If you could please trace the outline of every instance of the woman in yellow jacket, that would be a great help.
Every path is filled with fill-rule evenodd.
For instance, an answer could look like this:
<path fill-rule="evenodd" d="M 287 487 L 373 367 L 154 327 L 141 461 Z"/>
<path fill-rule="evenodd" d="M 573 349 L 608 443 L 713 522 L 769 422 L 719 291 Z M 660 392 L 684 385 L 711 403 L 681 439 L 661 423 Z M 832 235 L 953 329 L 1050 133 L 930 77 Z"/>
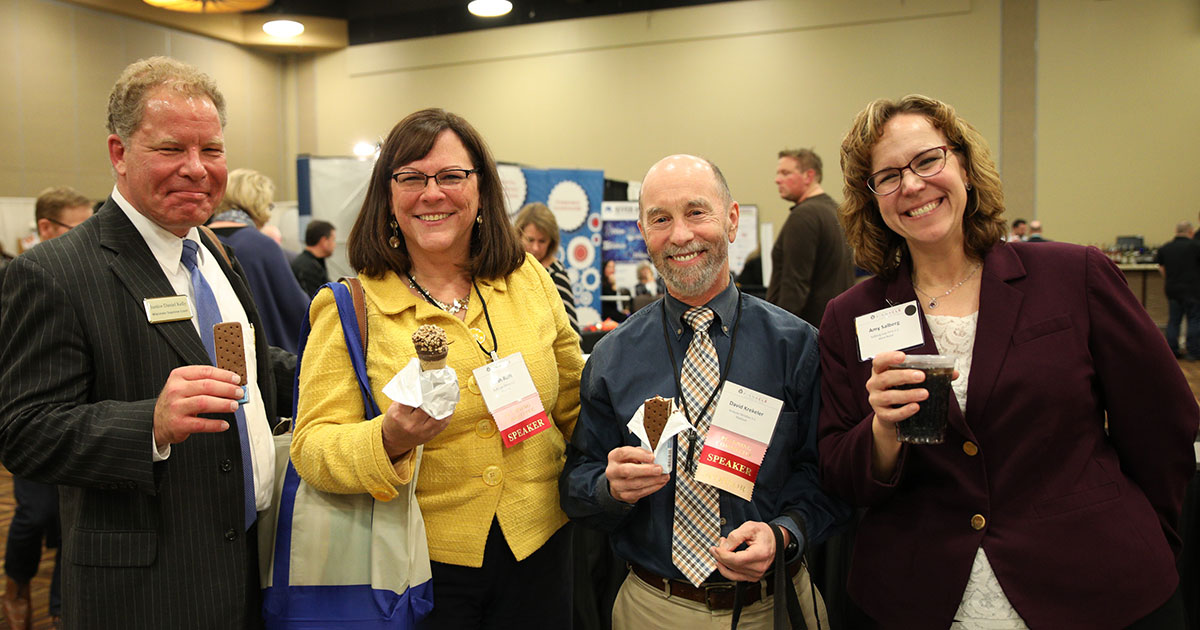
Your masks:
<path fill-rule="evenodd" d="M 298 418 L 291 453 L 298 473 L 315 488 L 337 493 L 369 493 L 379 500 L 393 499 L 412 478 L 414 448 L 425 444 L 416 495 L 425 519 L 433 575 L 434 610 L 422 628 L 474 628 L 528 624 L 532 627 L 570 627 L 570 546 L 556 488 L 565 448 L 579 411 L 578 383 L 583 363 L 578 338 L 569 323 L 555 285 L 542 265 L 524 253 L 507 216 L 495 163 L 484 141 L 466 120 L 440 109 L 427 109 L 408 116 L 392 129 L 375 165 L 364 204 L 348 239 L 349 258 L 364 287 L 368 333 L 367 370 L 373 392 L 384 414 L 366 421 L 332 293 L 320 291 L 311 308 L 311 331 L 301 367 Z M 422 410 L 390 401 L 381 390 L 415 355 L 411 334 L 424 323 L 442 327 L 450 340 L 447 365 L 457 372 L 461 397 L 451 417 L 437 421 Z M 482 397 L 473 371 L 500 358 L 514 365 L 513 354 L 520 353 L 546 413 L 545 429 L 507 447 Z"/>

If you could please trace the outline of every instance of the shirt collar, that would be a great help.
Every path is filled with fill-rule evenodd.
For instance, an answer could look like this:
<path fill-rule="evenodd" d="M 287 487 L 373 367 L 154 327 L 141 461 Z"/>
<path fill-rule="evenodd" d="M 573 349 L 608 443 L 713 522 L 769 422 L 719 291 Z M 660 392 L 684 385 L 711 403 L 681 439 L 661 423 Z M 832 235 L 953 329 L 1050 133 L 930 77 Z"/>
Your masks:
<path fill-rule="evenodd" d="M 715 320 L 710 329 L 728 336 L 730 332 L 729 327 L 734 319 L 739 297 L 739 293 L 731 277 L 729 284 L 722 292 L 715 296 L 705 305 L 715 312 Z M 671 296 L 669 292 L 664 299 L 668 320 L 674 331 L 677 339 L 682 337 L 683 332 L 690 328 L 683 320 L 684 313 L 692 307 Z"/>
<path fill-rule="evenodd" d="M 137 230 L 164 271 L 173 274 L 182 269 L 182 239 L 152 221 L 132 206 L 121 194 L 115 185 L 111 196 Z M 195 241 L 199 244 L 198 264 L 202 263 L 207 252 L 199 238 L 197 228 L 191 227 L 185 238 Z"/>

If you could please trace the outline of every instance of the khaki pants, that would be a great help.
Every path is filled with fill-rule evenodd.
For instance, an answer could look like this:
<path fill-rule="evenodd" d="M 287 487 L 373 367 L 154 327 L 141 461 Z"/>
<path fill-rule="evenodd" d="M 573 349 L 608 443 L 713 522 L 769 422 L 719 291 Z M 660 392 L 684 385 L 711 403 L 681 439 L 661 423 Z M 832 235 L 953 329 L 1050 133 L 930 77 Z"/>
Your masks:
<path fill-rule="evenodd" d="M 629 571 L 616 598 L 613 609 L 613 630 L 685 629 L 690 630 L 727 630 L 730 626 L 732 610 L 710 611 L 705 604 L 677 597 L 669 598 L 663 590 L 649 585 Z M 793 579 L 807 626 L 812 630 L 817 628 L 814 611 L 820 609 L 821 628 L 829 628 L 827 613 L 819 591 L 814 605 L 807 568 L 803 567 Z M 774 595 L 744 607 L 739 618 L 738 630 L 772 630 Z"/>

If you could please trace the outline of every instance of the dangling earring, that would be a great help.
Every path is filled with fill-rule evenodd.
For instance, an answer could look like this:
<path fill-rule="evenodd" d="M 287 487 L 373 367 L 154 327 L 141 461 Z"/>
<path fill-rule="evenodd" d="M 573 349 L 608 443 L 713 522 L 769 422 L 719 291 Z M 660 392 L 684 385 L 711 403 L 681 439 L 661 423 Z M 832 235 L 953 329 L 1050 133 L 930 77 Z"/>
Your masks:
<path fill-rule="evenodd" d="M 478 225 L 482 225 L 483 221 L 481 214 L 476 213 L 478 214 L 477 215 L 475 222 Z"/>
<path fill-rule="evenodd" d="M 393 219 L 389 221 L 389 226 L 393 231 L 393 233 L 388 240 L 389 246 L 394 249 L 398 249 L 401 243 L 399 235 L 398 225 L 397 220 Z"/>
<path fill-rule="evenodd" d="M 969 191 L 973 188 L 972 187 L 970 183 L 968 181 L 965 185 L 966 190 Z"/>

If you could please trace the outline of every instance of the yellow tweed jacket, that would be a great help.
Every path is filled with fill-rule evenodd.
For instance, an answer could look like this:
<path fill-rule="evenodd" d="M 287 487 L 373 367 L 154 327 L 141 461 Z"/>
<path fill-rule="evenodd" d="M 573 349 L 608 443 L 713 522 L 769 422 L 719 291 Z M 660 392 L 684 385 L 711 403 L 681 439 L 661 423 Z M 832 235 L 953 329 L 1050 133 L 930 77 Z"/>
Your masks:
<path fill-rule="evenodd" d="M 391 272 L 379 280 L 360 276 L 365 291 L 368 328 L 367 371 L 376 401 L 384 413 L 392 403 L 381 390 L 416 354 L 410 336 L 422 324 L 435 324 L 445 329 L 450 340 L 448 366 L 457 372 L 461 397 L 447 428 L 425 445 L 416 496 L 426 522 L 430 556 L 433 561 L 480 568 L 490 524 L 495 516 L 515 557 L 520 561 L 534 552 L 568 520 L 559 505 L 557 481 L 564 462 L 564 449 L 579 414 L 579 380 L 583 363 L 578 337 L 571 327 L 553 281 L 538 262 L 528 255 L 524 264 L 507 278 L 477 281 L 498 339 L 500 357 L 521 352 L 553 426 L 510 448 L 504 447 L 471 372 L 490 360 L 473 338 L 472 329 L 482 332 L 487 350 L 494 344 L 479 298 L 473 291 L 464 322 L 411 294 L 404 281 Z M 331 292 L 321 290 L 311 305 L 311 331 L 302 359 L 297 423 L 290 451 L 300 477 L 318 489 L 339 493 L 369 493 L 379 500 L 391 500 L 412 477 L 412 457 L 407 457 L 392 465 L 382 446 L 382 415 L 367 422 Z"/>

